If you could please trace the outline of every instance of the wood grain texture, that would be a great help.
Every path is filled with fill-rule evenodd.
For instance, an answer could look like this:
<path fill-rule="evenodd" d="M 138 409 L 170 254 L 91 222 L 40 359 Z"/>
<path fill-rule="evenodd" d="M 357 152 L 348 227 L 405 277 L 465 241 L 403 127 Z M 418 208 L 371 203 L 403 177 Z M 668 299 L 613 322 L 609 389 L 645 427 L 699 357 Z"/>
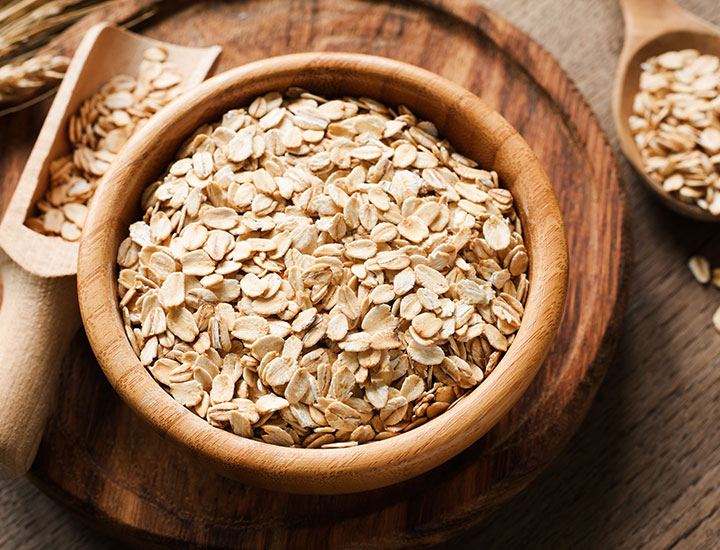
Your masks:
<path fill-rule="evenodd" d="M 714 215 L 694 204 L 685 202 L 665 191 L 661 185 L 650 178 L 645 172 L 642 158 L 634 140 L 628 121 L 633 112 L 632 105 L 639 88 L 641 64 L 651 57 L 665 52 L 693 48 L 705 53 L 720 56 L 720 28 L 713 26 L 680 7 L 672 0 L 621 0 L 625 23 L 625 39 L 618 63 L 613 90 L 613 111 L 615 126 L 621 149 L 638 172 L 640 179 L 663 204 L 680 214 L 702 221 L 720 222 L 720 216 Z"/>
<path fill-rule="evenodd" d="M 603 375 L 618 325 L 611 323 L 621 304 L 627 232 L 623 230 L 623 196 L 606 142 L 585 103 L 551 58 L 516 30 L 473 4 L 453 3 L 451 14 L 436 7 L 351 2 L 330 13 L 329 2 L 298 4 L 243 2 L 241 11 L 228 4 L 191 5 L 175 17 L 154 23 L 145 30 L 156 37 L 168 33 L 200 41 L 208 39 L 205 29 L 191 23 L 193 17 L 202 16 L 210 23 L 233 20 L 225 38 L 236 47 L 222 62 L 231 65 L 292 49 L 351 49 L 395 57 L 428 67 L 468 87 L 497 107 L 517 127 L 538 153 L 558 192 L 566 221 L 572 220 L 570 300 L 562 336 L 542 372 L 520 404 L 488 437 L 459 457 L 427 475 L 388 490 L 363 494 L 350 498 L 288 497 L 287 501 L 231 485 L 200 470 L 149 435 L 141 435 L 148 430 L 113 400 L 107 384 L 87 376 L 88 355 L 68 361 L 62 400 L 73 401 L 81 390 L 90 410 L 97 410 L 97 421 L 68 406 L 58 411 L 50 436 L 34 469 L 39 483 L 95 518 L 114 517 L 113 525 L 128 535 L 159 543 L 178 533 L 221 546 L 243 540 L 248 547 L 270 541 L 279 545 L 321 540 L 327 546 L 342 546 L 350 537 L 367 546 L 414 545 L 436 542 L 461 531 L 503 499 L 523 488 L 557 453 L 579 423 Z M 140 457 L 154 464 L 177 462 L 176 475 L 150 476 L 126 467 Z M 192 514 L 177 507 L 191 494 L 199 497 Z M 580 293 L 582 280 L 593 276 L 593 293 Z M 224 490 L 220 503 L 207 485 L 216 483 Z M 141 443 L 111 448 L 106 441 L 137 441 Z M 442 56 L 432 55 L 437 44 L 448 45 Z M 608 263 L 595 259 L 604 254 L 615 259 Z M 302 21 L 311 21 L 314 28 L 303 31 Z M 282 516 L 283 529 L 272 522 Z M 224 524 L 222 528 L 210 529 L 212 522 Z M 253 32 L 261 34 L 254 40 L 246 40 Z M 295 32 L 278 33 L 295 25 Z M 74 372 L 86 375 L 76 382 Z M 105 465 L 99 473 L 95 467 L 98 462 Z"/>

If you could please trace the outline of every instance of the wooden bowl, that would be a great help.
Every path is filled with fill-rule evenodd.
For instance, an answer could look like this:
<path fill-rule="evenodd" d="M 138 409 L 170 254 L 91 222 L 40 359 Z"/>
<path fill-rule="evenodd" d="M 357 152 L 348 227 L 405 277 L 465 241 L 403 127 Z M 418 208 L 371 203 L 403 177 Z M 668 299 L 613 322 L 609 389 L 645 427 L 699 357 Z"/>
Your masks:
<path fill-rule="evenodd" d="M 546 357 L 563 312 L 568 274 L 567 245 L 561 213 L 547 176 L 529 146 L 500 115 L 468 91 L 428 71 L 393 60 L 357 54 L 335 53 L 307 53 L 278 57 L 252 63 L 217 76 L 196 87 L 152 118 L 128 143 L 107 172 L 89 213 L 80 250 L 78 269 L 78 289 L 81 312 L 90 343 L 107 378 L 127 404 L 159 430 L 207 462 L 223 475 L 266 488 L 286 492 L 329 494 L 369 490 L 408 479 L 442 463 L 474 443 L 505 415 L 527 388 Z M 118 304 L 116 286 L 116 252 L 131 223 L 139 218 L 139 200 L 142 190 L 162 174 L 172 160 L 181 143 L 201 124 L 219 119 L 227 110 L 245 105 L 259 94 L 296 85 L 327 96 L 367 95 L 393 106 L 404 103 L 420 117 L 432 120 L 459 151 L 479 162 L 483 168 L 496 170 L 514 196 L 530 258 L 529 292 L 522 324 L 511 347 L 492 373 L 456 406 L 423 425 L 391 439 L 340 449 L 285 448 L 243 438 L 212 426 L 172 399 L 141 365 L 125 335 Z"/>

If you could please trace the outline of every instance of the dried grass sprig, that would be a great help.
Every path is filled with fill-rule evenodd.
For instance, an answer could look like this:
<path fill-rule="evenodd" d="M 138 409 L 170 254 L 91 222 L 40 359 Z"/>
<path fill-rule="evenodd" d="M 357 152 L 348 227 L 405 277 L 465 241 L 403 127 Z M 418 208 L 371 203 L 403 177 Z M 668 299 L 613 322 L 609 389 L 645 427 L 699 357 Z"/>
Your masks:
<path fill-rule="evenodd" d="M 88 13 L 112 0 L 0 0 L 0 109 L 4 112 L 37 98 L 55 86 L 63 77 L 69 62 L 69 58 L 50 54 L 30 57 L 35 51 L 53 38 L 56 34 Z"/>
<path fill-rule="evenodd" d="M 0 64 L 4 64 L 20 56 L 25 55 L 46 43 L 58 32 L 109 0 L 2 0 L 0 4 Z"/>
<path fill-rule="evenodd" d="M 61 81 L 68 66 L 70 60 L 63 56 L 39 55 L 23 61 L 7 64 L 0 68 L 0 106 L 18 105 L 35 97 Z"/>

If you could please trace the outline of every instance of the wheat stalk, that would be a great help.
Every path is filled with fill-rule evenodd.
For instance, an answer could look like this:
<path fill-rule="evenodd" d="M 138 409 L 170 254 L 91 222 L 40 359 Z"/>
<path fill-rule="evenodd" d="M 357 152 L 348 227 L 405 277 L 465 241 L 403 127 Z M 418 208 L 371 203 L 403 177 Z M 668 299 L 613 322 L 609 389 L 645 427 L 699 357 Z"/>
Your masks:
<path fill-rule="evenodd" d="M 36 97 L 44 91 L 58 83 L 63 77 L 69 63 L 69 59 L 63 56 L 39 55 L 21 62 L 10 63 L 0 68 L 0 105 L 5 106 L 17 105 Z"/>
<path fill-rule="evenodd" d="M 0 0 L 0 61 L 8 61 L 12 58 L 25 54 L 43 45 L 58 32 L 82 17 L 95 8 L 109 1 L 105 0 Z"/>
<path fill-rule="evenodd" d="M 99 6 L 112 0 L 0 0 L 0 72 L 0 107 L 7 108 L 30 100 L 47 90 L 61 80 L 67 67 L 69 60 L 65 57 L 49 55 L 30 57 L 34 51 L 46 43 L 60 31 Z"/>

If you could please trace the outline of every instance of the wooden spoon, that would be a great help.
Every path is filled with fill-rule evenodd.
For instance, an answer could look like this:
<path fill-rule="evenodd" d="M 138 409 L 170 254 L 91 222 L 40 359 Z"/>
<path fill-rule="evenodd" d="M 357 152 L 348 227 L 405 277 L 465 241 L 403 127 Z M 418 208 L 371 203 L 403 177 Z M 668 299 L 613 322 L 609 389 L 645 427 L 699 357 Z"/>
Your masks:
<path fill-rule="evenodd" d="M 644 183 L 666 206 L 683 215 L 700 220 L 719 222 L 720 218 L 693 204 L 684 202 L 668 193 L 645 172 L 640 153 L 634 141 L 628 120 L 632 113 L 633 100 L 638 90 L 642 63 L 650 57 L 669 51 L 693 48 L 703 53 L 720 56 L 720 30 L 681 8 L 672 0 L 620 0 L 625 22 L 625 41 L 620 56 L 613 89 L 613 114 L 620 145 L 624 153 L 641 176 Z"/>
<path fill-rule="evenodd" d="M 54 392 L 60 363 L 70 341 L 80 322 L 77 300 L 75 275 L 77 267 L 78 243 L 39 234 L 24 224 L 33 213 L 34 203 L 44 195 L 49 181 L 49 165 L 51 161 L 68 153 L 70 146 L 66 128 L 70 117 L 86 99 L 117 74 L 137 74 L 145 50 L 152 46 L 163 46 L 183 76 L 186 88 L 199 84 L 211 69 L 221 49 L 216 46 L 205 48 L 191 48 L 167 44 L 104 24 L 99 24 L 90 29 L 79 46 L 55 98 L 0 226 L 0 270 L 3 282 L 3 300 L 0 312 L 0 337 L 4 343 L 0 348 L 0 478 L 9 478 L 24 474 L 34 459 Z"/>

